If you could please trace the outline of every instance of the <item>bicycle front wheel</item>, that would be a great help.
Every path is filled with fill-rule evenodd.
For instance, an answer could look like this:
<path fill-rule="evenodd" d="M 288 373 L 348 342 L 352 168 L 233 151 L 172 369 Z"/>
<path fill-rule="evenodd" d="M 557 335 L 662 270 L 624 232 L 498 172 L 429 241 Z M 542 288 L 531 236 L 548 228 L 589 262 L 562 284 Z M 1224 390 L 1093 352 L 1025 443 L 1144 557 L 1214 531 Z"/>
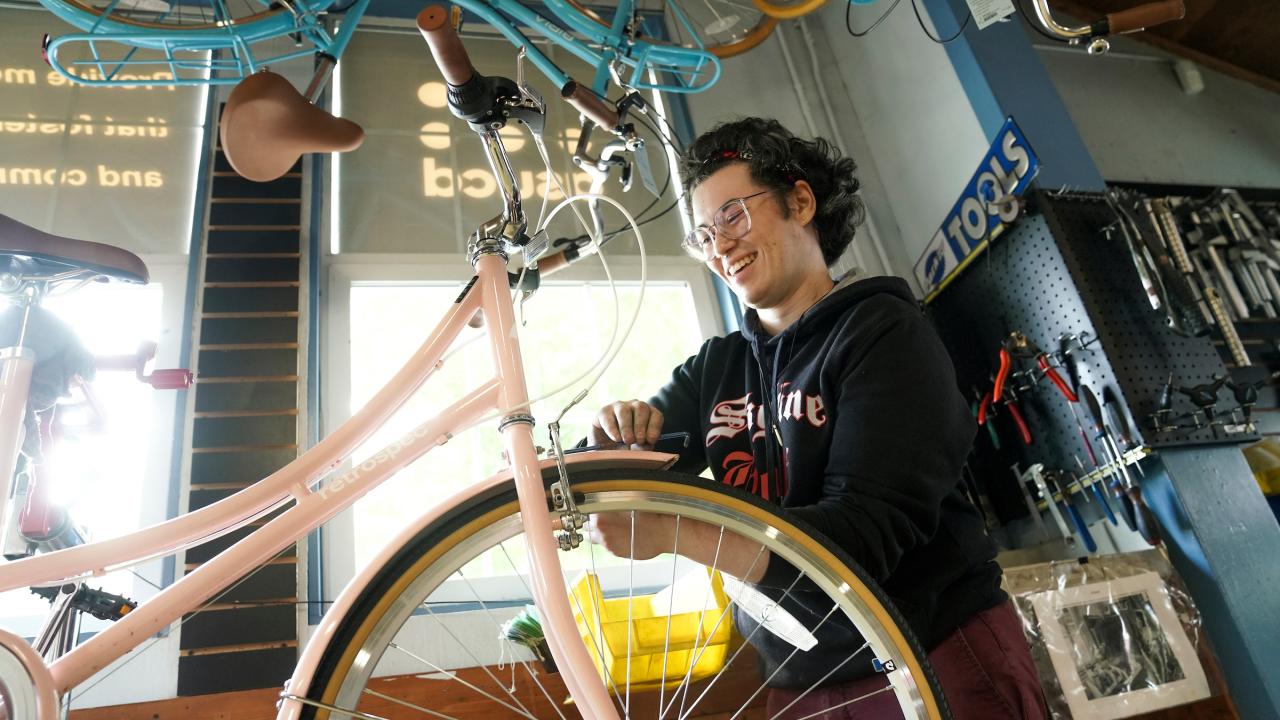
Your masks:
<path fill-rule="evenodd" d="M 127 32 L 131 30 L 154 30 L 158 32 L 212 30 L 225 34 L 228 28 L 240 28 L 289 12 L 283 4 L 262 0 L 127 0 L 40 0 L 43 4 L 64 19 L 83 30 L 105 32 L 102 26 L 114 23 L 123 27 L 109 28 L 116 32 Z M 308 8 L 313 12 L 323 8 Z"/>
<path fill-rule="evenodd" d="M 650 561 L 619 560 L 589 541 L 562 557 L 571 607 L 579 620 L 579 630 L 622 718 L 640 718 L 759 715 L 771 686 L 786 677 L 788 689 L 801 691 L 856 676 L 875 687 L 854 701 L 895 701 L 907 718 L 948 718 L 945 701 L 916 641 L 886 597 L 847 558 L 758 499 L 699 478 L 667 472 L 630 470 L 581 473 L 572 480 L 580 511 L 591 514 L 624 513 L 632 528 L 650 512 L 676 517 L 676 548 Z M 452 512 L 422 532 L 383 567 L 338 628 L 309 688 L 307 718 L 576 718 L 558 676 L 536 661 L 535 652 L 498 637 L 513 637 L 510 621 L 531 601 L 515 489 L 509 485 Z M 707 568 L 679 557 L 679 524 L 696 521 L 750 539 L 794 566 L 798 575 L 783 588 L 757 588 L 717 574 L 715 561 Z M 823 657 L 821 673 L 805 669 L 806 657 Z M 799 718 L 786 710 L 777 717 Z"/>
<path fill-rule="evenodd" d="M 750 0 L 663 0 L 653 4 L 636 3 L 637 12 L 661 14 L 669 38 L 665 42 L 647 38 L 647 41 L 694 49 L 703 49 L 721 58 L 731 57 L 751 50 L 765 40 L 777 24 L 777 19 L 769 16 L 753 5 Z M 578 0 L 565 0 L 586 17 L 607 29 L 611 23 Z"/>

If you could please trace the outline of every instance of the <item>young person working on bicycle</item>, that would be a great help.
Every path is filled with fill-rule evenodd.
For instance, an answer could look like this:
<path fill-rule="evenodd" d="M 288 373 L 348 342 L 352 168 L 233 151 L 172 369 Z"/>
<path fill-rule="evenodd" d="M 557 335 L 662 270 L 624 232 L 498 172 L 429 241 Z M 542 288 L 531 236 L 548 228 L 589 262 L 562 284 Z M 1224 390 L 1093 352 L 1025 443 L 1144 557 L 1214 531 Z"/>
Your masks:
<path fill-rule="evenodd" d="M 682 163 L 697 227 L 684 246 L 726 282 L 748 308 L 742 331 L 708 341 L 648 403 L 636 400 L 611 404 L 599 411 L 590 441 L 652 445 L 663 431 L 688 431 L 696 438 L 675 467 L 694 474 L 710 466 L 716 479 L 779 503 L 840 546 L 888 592 L 923 644 L 956 718 L 1046 718 L 1037 676 L 1016 616 L 999 586 L 1001 573 L 979 515 L 958 490 L 961 470 L 976 430 L 945 350 L 902 279 L 893 277 L 832 281 L 828 268 L 850 243 L 863 212 L 852 160 L 838 156 L 824 140 L 802 141 L 774 121 L 751 118 L 721 125 L 699 137 Z M 822 644 L 789 660 L 794 648 L 767 631 L 752 637 L 770 684 L 770 716 L 835 667 L 862 640 L 832 623 L 815 632 Z M 724 538 L 682 523 L 679 552 L 709 564 L 714 554 L 721 569 L 767 589 L 787 586 L 789 565 L 757 559 L 757 545 L 743 538 Z M 883 688 L 884 678 L 870 675 L 868 662 L 849 662 L 823 688 L 810 692 L 786 712 L 797 718 Z M 645 558 L 670 548 L 675 530 L 672 518 L 653 515 L 635 519 L 634 557 Z M 607 515 L 594 518 L 594 538 L 618 555 L 632 553 L 631 519 Z M 897 716 L 891 692 L 846 706 L 848 717 Z M 803 614 L 803 593 L 773 593 L 785 608 L 792 594 Z M 739 626 L 754 622 L 739 612 Z"/>

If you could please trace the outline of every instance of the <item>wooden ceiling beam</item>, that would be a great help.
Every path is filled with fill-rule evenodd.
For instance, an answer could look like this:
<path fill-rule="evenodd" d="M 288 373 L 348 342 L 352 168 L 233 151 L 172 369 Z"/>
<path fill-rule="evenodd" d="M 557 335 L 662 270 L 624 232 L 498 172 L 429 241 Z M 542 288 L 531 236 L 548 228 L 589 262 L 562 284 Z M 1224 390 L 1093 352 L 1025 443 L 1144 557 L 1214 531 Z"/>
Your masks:
<path fill-rule="evenodd" d="M 1124 36 L 1153 46 L 1170 53 L 1190 60 L 1204 67 L 1254 85 L 1272 92 L 1280 93 L 1280 79 L 1275 79 L 1240 66 L 1227 60 L 1213 56 L 1172 39 L 1150 32 L 1141 32 Z M 1058 9 L 1089 22 L 1103 14 L 1083 2 L 1075 0 L 1054 0 L 1053 6 Z M 1202 5 L 1212 8 L 1213 2 L 1192 2 L 1198 9 Z M 1189 23 L 1182 35 L 1189 31 L 1194 23 Z M 1190 7 L 1187 14 L 1190 21 Z"/>

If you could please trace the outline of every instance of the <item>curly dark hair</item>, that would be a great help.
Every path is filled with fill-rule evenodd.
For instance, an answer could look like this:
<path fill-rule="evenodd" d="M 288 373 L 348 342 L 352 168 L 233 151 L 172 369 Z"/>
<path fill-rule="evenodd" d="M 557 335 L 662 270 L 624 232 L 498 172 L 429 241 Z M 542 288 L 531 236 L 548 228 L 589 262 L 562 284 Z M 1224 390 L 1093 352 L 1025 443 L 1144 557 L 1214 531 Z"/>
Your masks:
<path fill-rule="evenodd" d="M 856 226 L 865 218 L 865 205 L 856 194 L 860 186 L 855 174 L 857 166 L 852 159 L 842 156 L 826 139 L 805 140 L 794 135 L 775 120 L 751 117 L 721 123 L 699 136 L 679 161 L 686 194 L 728 163 L 741 162 L 747 164 L 754 181 L 781 194 L 791 189 L 801 178 L 812 186 L 816 201 L 815 224 L 824 261 L 829 268 L 853 241 Z M 785 202 L 779 202 L 785 217 L 791 211 Z"/>

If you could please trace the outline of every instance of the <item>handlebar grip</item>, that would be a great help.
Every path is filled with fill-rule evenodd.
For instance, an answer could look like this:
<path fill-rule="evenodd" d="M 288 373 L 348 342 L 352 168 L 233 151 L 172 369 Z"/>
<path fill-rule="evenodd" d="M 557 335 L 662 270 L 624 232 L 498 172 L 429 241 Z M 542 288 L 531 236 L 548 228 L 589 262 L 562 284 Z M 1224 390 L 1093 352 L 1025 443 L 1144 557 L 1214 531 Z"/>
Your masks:
<path fill-rule="evenodd" d="M 588 88 L 575 81 L 571 80 L 561 88 L 561 97 L 581 113 L 603 128 L 612 132 L 620 123 L 618 112 L 603 99 Z"/>
<path fill-rule="evenodd" d="M 1138 31 L 1168 22 L 1179 20 L 1185 16 L 1185 7 L 1184 0 L 1161 0 L 1157 2 L 1147 3 L 1130 9 L 1106 15 L 1109 33 L 1120 34 Z"/>
<path fill-rule="evenodd" d="M 430 5 L 421 11 L 416 18 L 418 29 L 427 43 L 434 59 L 446 81 L 450 85 L 456 87 L 464 85 L 475 76 L 476 72 L 462 43 L 451 23 L 448 9 L 441 5 Z"/>

